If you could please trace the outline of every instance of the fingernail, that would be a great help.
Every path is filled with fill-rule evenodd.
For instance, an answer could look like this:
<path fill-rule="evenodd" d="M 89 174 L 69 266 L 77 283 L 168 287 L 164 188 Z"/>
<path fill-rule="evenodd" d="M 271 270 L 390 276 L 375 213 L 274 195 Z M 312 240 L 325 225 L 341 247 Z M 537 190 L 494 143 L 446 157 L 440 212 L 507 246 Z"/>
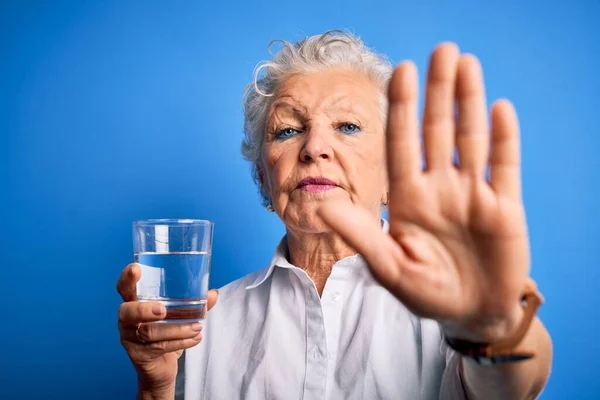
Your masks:
<path fill-rule="evenodd" d="M 152 312 L 156 315 L 162 315 L 164 307 L 161 305 L 154 305 L 152 309 Z"/>
<path fill-rule="evenodd" d="M 191 325 L 192 330 L 196 331 L 200 331 L 202 329 L 202 325 L 198 322 L 196 322 Z"/>
<path fill-rule="evenodd" d="M 202 338 L 202 336 L 200 332 L 199 334 L 194 337 L 193 340 L 200 341 Z"/>
<path fill-rule="evenodd" d="M 131 266 L 133 267 L 130 267 L 128 274 L 131 276 L 135 275 L 134 274 L 134 272 L 135 266 Z"/>

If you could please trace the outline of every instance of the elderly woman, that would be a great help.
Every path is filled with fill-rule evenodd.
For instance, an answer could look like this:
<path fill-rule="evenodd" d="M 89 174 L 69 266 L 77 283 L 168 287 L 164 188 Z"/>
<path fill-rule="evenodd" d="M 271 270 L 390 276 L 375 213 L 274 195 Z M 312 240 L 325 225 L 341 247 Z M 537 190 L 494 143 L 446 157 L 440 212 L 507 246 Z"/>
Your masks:
<path fill-rule="evenodd" d="M 139 375 L 139 398 L 146 399 L 173 398 L 178 359 L 184 349 L 197 346 L 199 372 L 193 377 L 202 399 L 527 399 L 536 397 L 544 387 L 551 365 L 551 338 L 534 313 L 541 298 L 528 276 L 530 262 L 525 214 L 521 198 L 517 115 L 508 101 L 497 101 L 492 107 L 489 127 L 482 73 L 478 60 L 450 43 L 441 44 L 432 52 L 427 79 L 421 140 L 417 109 L 417 70 L 412 62 L 401 63 L 394 71 L 387 59 L 370 51 L 359 39 L 344 33 L 332 32 L 285 45 L 271 60 L 260 67 L 245 97 L 245 139 L 242 150 L 253 166 L 267 209 L 279 215 L 288 230 L 267 267 L 209 293 L 209 316 L 202 336 L 200 324 L 151 324 L 167 315 L 161 303 L 136 302 L 135 285 L 141 270 L 134 264 L 125 267 L 117 287 L 124 301 L 119 310 L 121 340 Z M 380 217 L 385 207 L 389 207 L 389 223 Z"/>

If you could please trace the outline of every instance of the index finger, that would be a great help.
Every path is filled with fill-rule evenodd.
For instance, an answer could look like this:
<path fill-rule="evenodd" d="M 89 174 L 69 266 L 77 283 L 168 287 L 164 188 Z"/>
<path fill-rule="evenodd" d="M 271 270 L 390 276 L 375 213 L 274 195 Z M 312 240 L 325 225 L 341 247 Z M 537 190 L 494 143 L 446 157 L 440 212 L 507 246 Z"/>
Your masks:
<path fill-rule="evenodd" d="M 389 86 L 389 107 L 387 125 L 387 151 L 388 171 L 391 182 L 404 181 L 414 177 L 422 171 L 421 150 L 417 111 L 418 89 L 418 79 L 416 66 L 411 62 L 403 62 L 394 70 Z"/>
<path fill-rule="evenodd" d="M 117 283 L 117 290 L 125 302 L 137 300 L 137 296 L 136 287 L 137 282 L 140 278 L 140 270 L 137 264 L 133 263 L 126 266 L 123 270 L 119 279 Z"/>

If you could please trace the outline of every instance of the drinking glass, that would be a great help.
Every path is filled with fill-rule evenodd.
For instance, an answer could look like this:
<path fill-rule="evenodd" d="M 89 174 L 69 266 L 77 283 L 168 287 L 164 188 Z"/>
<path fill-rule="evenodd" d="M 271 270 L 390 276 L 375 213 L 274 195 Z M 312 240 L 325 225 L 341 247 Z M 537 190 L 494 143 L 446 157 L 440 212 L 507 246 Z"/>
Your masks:
<path fill-rule="evenodd" d="M 137 284 L 137 301 L 156 301 L 165 305 L 167 312 L 166 318 L 158 322 L 165 323 L 203 321 L 206 317 L 206 307 L 212 243 L 213 223 L 205 220 L 183 219 L 153 219 L 133 222 L 134 259 L 141 269 L 141 277 Z"/>

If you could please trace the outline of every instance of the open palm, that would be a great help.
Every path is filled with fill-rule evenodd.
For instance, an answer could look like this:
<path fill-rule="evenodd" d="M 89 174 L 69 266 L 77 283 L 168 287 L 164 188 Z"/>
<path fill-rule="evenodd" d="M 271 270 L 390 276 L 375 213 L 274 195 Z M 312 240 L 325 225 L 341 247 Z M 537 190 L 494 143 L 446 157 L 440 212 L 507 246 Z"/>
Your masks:
<path fill-rule="evenodd" d="M 482 71 L 478 61 L 473 55 L 460 55 L 455 44 L 442 44 L 435 49 L 431 57 L 426 88 L 425 109 L 422 125 L 422 147 L 417 115 L 418 83 L 416 67 L 410 62 L 403 63 L 394 71 L 389 90 L 389 109 L 387 131 L 387 154 L 389 181 L 390 234 L 383 233 L 371 214 L 350 204 L 325 205 L 318 212 L 326 222 L 365 257 L 375 278 L 417 315 L 438 320 L 449 335 L 475 341 L 492 342 L 504 337 L 518 320 L 519 298 L 529 272 L 529 254 L 526 224 L 520 185 L 519 129 L 515 111 L 508 101 L 500 100 L 491 107 L 491 130 L 489 125 Z"/>

